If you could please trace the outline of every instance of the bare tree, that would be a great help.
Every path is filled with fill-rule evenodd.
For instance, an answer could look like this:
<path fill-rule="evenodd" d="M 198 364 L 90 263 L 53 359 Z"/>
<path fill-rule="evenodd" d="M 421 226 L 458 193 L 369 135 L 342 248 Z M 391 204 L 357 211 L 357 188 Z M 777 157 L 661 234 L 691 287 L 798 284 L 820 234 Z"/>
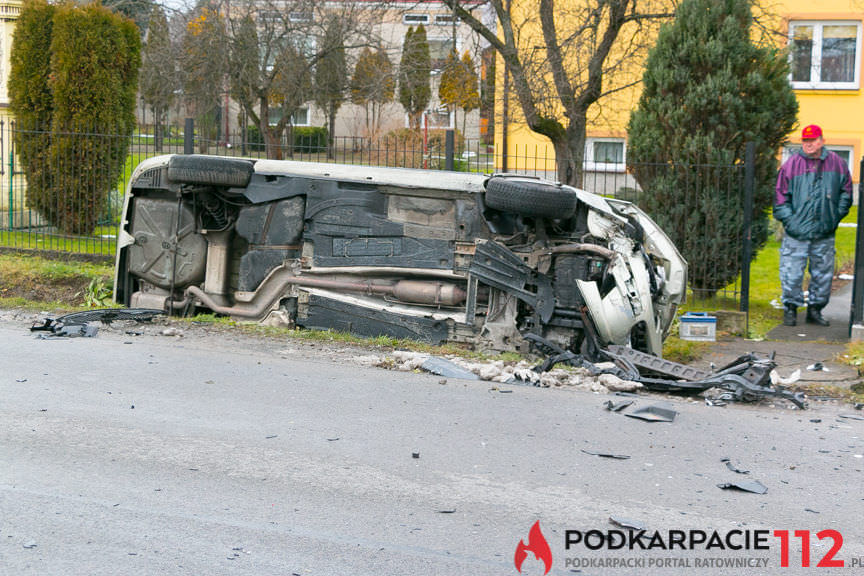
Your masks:
<path fill-rule="evenodd" d="M 231 14 L 227 17 L 228 39 L 230 50 L 230 75 L 232 95 L 259 129 L 265 141 L 266 153 L 269 158 L 281 158 L 282 151 L 279 145 L 286 129 L 291 126 L 291 116 L 314 96 L 311 88 L 316 66 L 333 51 L 343 49 L 326 41 L 327 22 L 333 19 L 341 23 L 344 33 L 344 51 L 370 43 L 369 31 L 378 7 L 362 3 L 337 3 L 327 4 L 313 0 L 244 0 L 231 5 Z"/>
<path fill-rule="evenodd" d="M 227 69 L 227 50 L 225 32 L 225 18 L 216 4 L 200 5 L 187 25 L 183 45 L 184 95 L 188 105 L 194 112 L 200 132 L 204 137 L 200 138 L 199 148 L 202 153 L 206 153 L 209 138 L 215 130 L 215 114 L 219 107 L 224 90 L 224 80 Z"/>
<path fill-rule="evenodd" d="M 179 81 L 176 63 L 175 49 L 171 42 L 168 22 L 164 10 L 158 5 L 154 5 L 151 13 L 142 56 L 142 64 L 139 82 L 141 98 L 146 105 L 150 107 L 153 115 L 155 151 L 162 151 L 163 129 L 167 114 L 174 100 L 175 94 L 179 87 Z"/>
<path fill-rule="evenodd" d="M 531 130 L 549 138 L 555 150 L 558 180 L 579 186 L 581 180 L 589 109 L 604 98 L 638 83 L 641 78 L 641 66 L 645 53 L 656 37 L 656 29 L 661 22 L 672 17 L 676 0 L 576 0 L 556 4 L 554 0 L 528 0 L 511 5 L 510 0 L 489 0 L 479 3 L 468 0 L 442 0 L 464 22 L 485 39 L 495 49 L 512 81 L 513 91 L 527 125 Z M 481 10 L 491 10 L 495 17 L 492 23 Z"/>

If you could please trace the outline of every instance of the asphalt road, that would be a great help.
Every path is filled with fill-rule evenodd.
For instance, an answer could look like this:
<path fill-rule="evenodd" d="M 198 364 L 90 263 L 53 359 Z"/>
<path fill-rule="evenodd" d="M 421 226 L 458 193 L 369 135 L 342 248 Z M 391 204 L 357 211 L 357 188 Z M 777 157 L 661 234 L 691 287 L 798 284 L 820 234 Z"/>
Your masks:
<path fill-rule="evenodd" d="M 864 440 L 864 421 L 840 418 L 839 414 L 863 415 L 850 408 L 822 405 L 806 413 L 772 405 L 711 407 L 684 399 L 672 400 L 678 415 L 674 423 L 648 423 L 602 409 L 605 396 L 569 390 L 497 385 L 361 367 L 344 354 L 284 342 L 188 333 L 182 338 L 103 331 L 94 339 L 35 340 L 23 322 L 0 321 L 0 575 L 250 574 L 255 575 L 513 575 L 515 550 L 538 519 L 553 558 L 550 574 L 852 574 L 864 571 L 850 566 L 864 555 Z M 735 530 L 765 530 L 768 550 L 615 550 L 565 546 L 566 531 L 615 530 L 609 516 L 634 518 L 666 539 L 670 530 L 716 532 L 725 539 Z M 844 542 L 834 558 L 845 560 L 846 568 L 802 568 L 796 529 L 812 531 L 810 553 L 814 567 L 832 546 L 832 539 L 816 539 L 816 531 L 837 530 Z M 766 495 L 719 489 L 717 483 L 759 479 L 768 489 Z M 751 567 L 696 568 L 696 561 L 755 559 Z M 790 531 L 790 568 L 780 568 L 782 551 L 774 530 Z M 528 551 L 521 574 L 544 574 L 544 564 Z M 590 567 L 590 562 L 617 560 L 632 567 Z M 630 456 L 627 460 L 591 456 L 582 450 Z M 735 474 L 720 459 L 726 457 L 750 474 Z M 637 407 L 661 400 L 647 396 L 637 399 Z"/>

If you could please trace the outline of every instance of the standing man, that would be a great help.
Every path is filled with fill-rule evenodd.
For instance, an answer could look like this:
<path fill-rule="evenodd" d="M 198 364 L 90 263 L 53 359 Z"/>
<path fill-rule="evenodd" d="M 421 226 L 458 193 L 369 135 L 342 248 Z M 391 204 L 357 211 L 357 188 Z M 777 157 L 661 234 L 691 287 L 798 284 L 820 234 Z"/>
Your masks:
<path fill-rule="evenodd" d="M 835 231 L 840 221 L 848 212 L 852 203 L 852 190 L 851 177 L 847 164 L 835 153 L 825 149 L 821 127 L 811 124 L 802 130 L 802 150 L 787 160 L 780 169 L 776 186 L 776 195 L 773 209 L 774 217 L 783 224 L 785 231 L 780 251 L 780 275 L 784 308 L 783 325 L 796 326 L 797 307 L 804 305 L 802 286 L 805 268 L 809 259 L 810 284 L 806 322 L 828 327 L 829 323 L 820 313 L 829 300 L 833 275 Z"/>

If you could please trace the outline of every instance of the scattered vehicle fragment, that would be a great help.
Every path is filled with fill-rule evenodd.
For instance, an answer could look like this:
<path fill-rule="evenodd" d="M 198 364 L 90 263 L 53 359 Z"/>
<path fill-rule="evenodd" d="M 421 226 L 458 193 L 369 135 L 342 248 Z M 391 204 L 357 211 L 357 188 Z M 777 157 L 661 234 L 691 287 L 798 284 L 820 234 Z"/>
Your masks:
<path fill-rule="evenodd" d="M 598 355 L 613 360 L 614 366 L 610 368 L 602 368 L 585 357 L 562 349 L 554 343 L 533 335 L 529 339 L 539 351 L 548 356 L 547 360 L 534 368 L 539 372 L 547 371 L 559 363 L 586 368 L 593 374 L 612 373 L 627 381 L 638 382 L 647 389 L 652 391 L 694 394 L 716 388 L 724 392 L 711 400 L 715 401 L 753 401 L 772 396 L 788 399 L 801 409 L 807 408 L 803 393 L 793 393 L 771 383 L 775 381 L 775 363 L 772 355 L 765 358 L 754 353 L 743 355 L 725 366 L 709 372 L 674 362 L 620 345 L 610 345 L 597 348 Z"/>
<path fill-rule="evenodd" d="M 722 489 L 731 489 L 749 492 L 759 494 L 765 494 L 769 490 L 761 482 L 754 480 L 750 481 L 742 481 L 717 484 L 718 487 Z"/>
<path fill-rule="evenodd" d="M 109 308 L 103 309 L 88 310 L 69 314 L 55 318 L 45 318 L 41 324 L 35 323 L 30 327 L 30 332 L 41 332 L 39 338 L 70 337 L 94 337 L 98 332 L 98 327 L 89 323 L 99 321 L 104 324 L 110 324 L 114 321 L 129 320 L 139 322 L 151 321 L 155 316 L 163 314 L 163 310 L 145 309 L 128 309 Z"/>
<path fill-rule="evenodd" d="M 610 400 L 609 400 L 604 403 L 605 408 L 609 411 L 618 412 L 626 408 L 635 402 L 632 400 L 623 400 L 616 403 Z"/>
<path fill-rule="evenodd" d="M 732 471 L 741 474 L 749 474 L 749 470 L 745 470 L 739 469 L 732 464 L 730 457 L 721 458 L 721 462 L 725 463 L 727 468 Z"/>
<path fill-rule="evenodd" d="M 152 158 L 140 163 L 131 177 L 119 230 L 114 299 L 129 306 L 147 306 L 182 314 L 204 309 L 238 318 L 433 342 L 467 342 L 498 350 L 520 349 L 526 335 L 536 334 L 571 352 L 595 357 L 594 345 L 624 344 L 657 355 L 686 290 L 687 265 L 669 239 L 637 206 L 536 178 L 264 160 L 175 155 Z"/>
<path fill-rule="evenodd" d="M 611 516 L 609 519 L 612 523 L 623 528 L 625 528 L 640 531 L 647 530 L 647 525 L 644 523 L 636 520 L 620 517 Z"/>
<path fill-rule="evenodd" d="M 626 416 L 652 422 L 673 422 L 678 413 L 667 403 L 660 403 L 652 405 L 646 406 L 625 414 Z"/>
<path fill-rule="evenodd" d="M 440 357 L 430 357 L 422 363 L 420 367 L 424 370 L 433 374 L 450 378 L 473 380 L 479 380 L 478 376 L 472 372 L 459 366 L 451 361 Z"/>
<path fill-rule="evenodd" d="M 616 459 L 629 459 L 632 458 L 628 455 L 615 454 L 602 452 L 597 452 L 589 451 L 581 448 L 581 452 L 590 455 L 601 457 Z"/>

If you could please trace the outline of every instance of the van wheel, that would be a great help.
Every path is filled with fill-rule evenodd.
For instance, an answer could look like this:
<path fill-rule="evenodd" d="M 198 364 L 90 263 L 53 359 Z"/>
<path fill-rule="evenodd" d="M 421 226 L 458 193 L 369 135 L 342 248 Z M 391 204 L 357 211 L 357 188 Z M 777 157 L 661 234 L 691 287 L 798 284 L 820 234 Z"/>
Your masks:
<path fill-rule="evenodd" d="M 576 193 L 569 189 L 553 184 L 535 181 L 507 178 L 491 178 L 486 185 L 485 202 L 486 206 L 500 211 L 523 215 L 559 219 L 570 218 L 575 212 L 578 202 Z"/>
<path fill-rule="evenodd" d="M 175 182 L 223 187 L 246 187 L 249 182 L 254 171 L 253 161 L 201 155 L 175 155 L 168 162 L 168 179 Z"/>

